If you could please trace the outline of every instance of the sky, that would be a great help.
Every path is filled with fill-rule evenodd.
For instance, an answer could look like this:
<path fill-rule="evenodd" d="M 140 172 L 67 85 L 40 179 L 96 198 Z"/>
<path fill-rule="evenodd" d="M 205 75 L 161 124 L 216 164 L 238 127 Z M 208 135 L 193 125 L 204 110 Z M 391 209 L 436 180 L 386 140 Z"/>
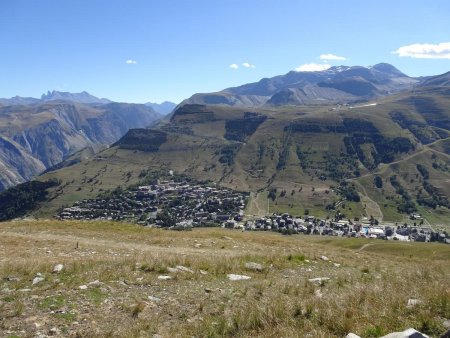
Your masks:
<path fill-rule="evenodd" d="M 212 92 L 293 71 L 312 71 L 338 65 L 356 65 L 367 66 L 386 61 L 410 76 L 436 75 L 450 71 L 450 0 L 379 0 L 375 1 L 337 0 L 114 0 L 0 0 L 0 97 L 26 96 L 37 97 L 49 90 L 76 92 L 87 91 L 95 96 L 108 98 L 115 101 L 140 103 L 170 101 L 178 103 L 198 92 Z"/>

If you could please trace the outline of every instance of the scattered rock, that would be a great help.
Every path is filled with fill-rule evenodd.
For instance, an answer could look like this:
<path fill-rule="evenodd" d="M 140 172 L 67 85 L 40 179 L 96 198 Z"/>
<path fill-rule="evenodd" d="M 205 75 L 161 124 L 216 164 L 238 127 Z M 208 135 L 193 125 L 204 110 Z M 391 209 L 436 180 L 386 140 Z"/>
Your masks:
<path fill-rule="evenodd" d="M 316 278 L 308 279 L 308 281 L 316 284 L 322 284 L 322 283 L 327 281 L 331 279 L 327 277 L 318 277 L 320 278 Z"/>
<path fill-rule="evenodd" d="M 234 240 L 232 238 L 227 236 L 223 236 L 222 239 L 229 240 Z"/>
<path fill-rule="evenodd" d="M 24 289 L 20 289 L 17 291 L 22 292 L 29 292 L 32 290 L 28 288 L 22 288 Z"/>
<path fill-rule="evenodd" d="M 161 275 L 157 277 L 159 278 L 157 279 L 162 280 L 169 280 L 174 278 L 171 276 L 165 275 Z"/>
<path fill-rule="evenodd" d="M 85 290 L 88 289 L 88 286 L 86 285 L 83 285 L 79 286 L 80 291 L 81 290 Z"/>
<path fill-rule="evenodd" d="M 39 277 L 35 277 L 32 282 L 32 285 L 35 285 L 45 280 L 45 278 L 43 277 L 37 276 Z"/>
<path fill-rule="evenodd" d="M 336 267 L 340 267 L 342 265 L 338 263 L 334 263 L 332 264 Z"/>
<path fill-rule="evenodd" d="M 329 258 L 326 256 L 322 255 L 320 258 L 324 261 L 329 261 Z"/>
<path fill-rule="evenodd" d="M 262 271 L 264 269 L 263 265 L 253 262 L 248 262 L 246 263 L 245 264 L 245 268 L 252 270 L 258 271 Z"/>
<path fill-rule="evenodd" d="M 211 293 L 213 290 L 209 288 L 205 288 L 204 291 L 207 293 Z"/>
<path fill-rule="evenodd" d="M 353 333 L 349 333 L 345 338 L 361 338 L 361 337 Z"/>
<path fill-rule="evenodd" d="M 53 273 L 58 273 L 62 271 L 64 267 L 63 264 L 58 264 L 54 266 L 52 272 Z"/>
<path fill-rule="evenodd" d="M 205 275 L 209 274 L 208 273 L 207 271 L 203 270 L 199 270 L 200 274 Z"/>
<path fill-rule="evenodd" d="M 450 329 L 450 320 L 445 320 L 443 323 L 444 328 L 449 329 Z"/>
<path fill-rule="evenodd" d="M 382 337 L 380 338 L 429 338 L 429 336 L 422 333 L 412 328 L 410 328 L 406 330 L 401 332 L 394 332 L 389 334 Z"/>
<path fill-rule="evenodd" d="M 202 245 L 199 243 L 197 243 L 193 246 L 196 248 L 200 248 Z"/>
<path fill-rule="evenodd" d="M 408 299 L 407 306 L 409 308 L 413 307 L 422 303 L 422 301 L 418 299 Z"/>
<path fill-rule="evenodd" d="M 228 279 L 232 281 L 247 280 L 251 279 L 251 277 L 249 276 L 233 274 L 227 274 Z"/>
<path fill-rule="evenodd" d="M 177 273 L 179 272 L 177 268 L 167 267 L 167 271 L 170 273 Z"/>
<path fill-rule="evenodd" d="M 194 273 L 194 271 L 186 267 L 179 265 L 180 266 L 176 266 L 176 269 L 182 272 Z"/>
<path fill-rule="evenodd" d="M 90 283 L 89 281 L 88 286 L 100 286 L 104 284 L 105 283 L 98 281 L 100 280 L 96 280 L 91 282 Z"/>
<path fill-rule="evenodd" d="M 4 278 L 6 281 L 11 282 L 19 282 L 20 280 L 20 278 L 15 276 L 8 276 Z"/>
<path fill-rule="evenodd" d="M 148 299 L 154 302 L 160 302 L 161 300 L 160 298 L 152 296 L 148 296 Z"/>

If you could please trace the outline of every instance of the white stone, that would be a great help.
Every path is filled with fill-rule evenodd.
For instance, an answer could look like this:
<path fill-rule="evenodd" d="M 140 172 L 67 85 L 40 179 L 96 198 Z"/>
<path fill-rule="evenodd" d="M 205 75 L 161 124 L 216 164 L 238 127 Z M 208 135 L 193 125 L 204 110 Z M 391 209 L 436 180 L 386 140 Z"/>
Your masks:
<path fill-rule="evenodd" d="M 58 264 L 54 266 L 52 272 L 54 273 L 58 273 L 62 271 L 64 267 L 63 264 Z"/>
<path fill-rule="evenodd" d="M 249 276 L 233 274 L 227 274 L 228 279 L 232 281 L 247 280 L 251 279 L 251 277 Z"/>
<path fill-rule="evenodd" d="M 32 285 L 34 285 L 39 283 L 45 280 L 45 278 L 41 277 L 35 277 L 32 282 Z"/>
<path fill-rule="evenodd" d="M 326 256 L 322 255 L 320 258 L 324 261 L 329 261 L 329 258 Z"/>
<path fill-rule="evenodd" d="M 78 287 L 80 288 L 78 289 L 83 290 L 85 290 L 89 287 L 86 285 L 82 285 Z"/>
<path fill-rule="evenodd" d="M 263 265 L 253 262 L 248 262 L 246 263 L 245 264 L 245 268 L 252 270 L 258 271 L 262 271 L 264 269 Z"/>
<path fill-rule="evenodd" d="M 330 278 L 326 277 L 318 277 L 320 278 L 316 278 L 308 279 L 308 281 L 313 283 L 320 284 L 323 282 L 330 280 Z"/>
<path fill-rule="evenodd" d="M 162 280 L 169 280 L 174 278 L 171 276 L 165 275 L 161 275 L 157 277 L 159 278 L 157 279 Z"/>
<path fill-rule="evenodd" d="M 179 265 L 180 266 L 176 266 L 176 269 L 182 272 L 194 273 L 194 271 L 186 267 Z"/>
<path fill-rule="evenodd" d="M 100 286 L 104 284 L 105 283 L 100 282 L 99 280 L 95 280 L 95 281 L 90 282 L 89 281 L 88 286 Z"/>
<path fill-rule="evenodd" d="M 408 299 L 407 306 L 408 307 L 410 308 L 420 304 L 422 303 L 422 301 L 418 299 Z"/>
<path fill-rule="evenodd" d="M 161 300 L 160 298 L 152 296 L 148 296 L 148 299 L 154 302 L 160 302 Z"/>
<path fill-rule="evenodd" d="M 361 338 L 361 337 L 353 333 L 349 333 L 345 338 Z"/>
<path fill-rule="evenodd" d="M 333 263 L 335 267 L 339 267 L 342 265 L 338 263 Z"/>

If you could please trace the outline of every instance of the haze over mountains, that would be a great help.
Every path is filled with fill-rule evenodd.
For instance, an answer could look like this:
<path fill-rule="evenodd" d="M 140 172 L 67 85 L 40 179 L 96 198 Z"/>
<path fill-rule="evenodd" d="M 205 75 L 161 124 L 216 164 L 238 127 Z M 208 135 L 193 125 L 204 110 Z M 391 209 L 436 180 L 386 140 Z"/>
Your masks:
<path fill-rule="evenodd" d="M 131 128 L 146 127 L 164 115 L 148 105 L 138 104 L 116 103 L 106 99 L 100 99 L 86 92 L 76 93 L 51 91 L 42 95 L 41 99 L 21 97 L 17 96 L 9 99 L 0 99 L 0 190 L 25 181 L 47 169 L 56 165 L 72 154 L 86 147 L 89 151 L 83 153 L 85 158 L 88 153 L 92 155 L 95 151 L 116 141 Z M 166 103 L 161 111 L 166 111 L 170 103 Z"/>

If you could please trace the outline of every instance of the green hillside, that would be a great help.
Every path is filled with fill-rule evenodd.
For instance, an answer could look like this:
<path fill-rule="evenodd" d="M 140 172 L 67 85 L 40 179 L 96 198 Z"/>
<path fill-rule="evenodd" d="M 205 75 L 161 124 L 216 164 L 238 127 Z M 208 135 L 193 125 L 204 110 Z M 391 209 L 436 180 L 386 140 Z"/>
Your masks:
<path fill-rule="evenodd" d="M 448 199 L 450 195 L 450 122 L 449 97 L 429 88 L 424 88 L 421 92 L 405 93 L 360 106 L 290 106 L 248 109 L 224 106 L 184 105 L 176 110 L 169 122 L 158 129 L 144 129 L 132 130 L 113 146 L 86 160 L 41 176 L 40 181 L 55 178 L 63 182 L 58 187 L 51 188 L 49 202 L 42 204 L 36 215 L 51 215 L 64 205 L 70 205 L 77 200 L 94 197 L 105 191 L 138 183 L 150 172 L 161 170 L 185 174 L 199 180 L 210 180 L 232 189 L 249 191 L 253 194 L 246 212 L 257 215 L 274 212 L 307 213 L 322 217 L 334 215 L 338 210 L 347 217 L 373 217 L 387 221 L 401 221 L 408 218 L 411 212 L 423 213 L 430 222 L 441 224 L 450 218 Z M 381 181 L 382 188 L 375 186 L 375 180 Z"/>

